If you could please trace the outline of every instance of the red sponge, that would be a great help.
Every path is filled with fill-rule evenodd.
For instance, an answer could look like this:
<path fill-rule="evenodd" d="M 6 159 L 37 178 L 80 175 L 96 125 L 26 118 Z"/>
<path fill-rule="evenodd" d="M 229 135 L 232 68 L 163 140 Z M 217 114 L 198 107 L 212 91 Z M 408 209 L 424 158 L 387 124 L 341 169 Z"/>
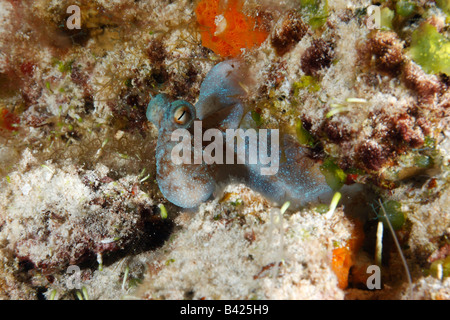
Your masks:
<path fill-rule="evenodd" d="M 216 53 L 224 57 L 234 57 L 240 55 L 242 48 L 250 49 L 259 45 L 264 42 L 268 35 L 267 31 L 260 27 L 260 21 L 251 17 L 247 16 L 242 13 L 242 1 L 238 0 L 228 0 L 224 7 L 220 0 L 201 0 L 197 6 L 195 11 L 201 30 L 202 44 Z"/>

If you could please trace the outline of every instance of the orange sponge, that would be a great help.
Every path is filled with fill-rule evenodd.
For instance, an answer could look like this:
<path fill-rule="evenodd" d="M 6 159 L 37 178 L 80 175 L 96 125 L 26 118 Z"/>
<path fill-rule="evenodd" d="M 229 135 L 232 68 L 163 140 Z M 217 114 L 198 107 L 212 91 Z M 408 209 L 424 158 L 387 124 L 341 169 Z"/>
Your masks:
<path fill-rule="evenodd" d="M 234 57 L 240 55 L 242 48 L 250 49 L 261 44 L 268 37 L 268 32 L 260 27 L 260 21 L 251 17 L 247 16 L 242 13 L 242 1 L 238 0 L 230 0 L 226 1 L 220 0 L 203 0 L 198 3 L 195 12 L 196 12 L 197 20 L 200 25 L 200 31 L 202 39 L 202 44 L 216 53 L 224 57 Z"/>
<path fill-rule="evenodd" d="M 343 289 L 347 288 L 348 284 L 348 280 L 350 268 L 354 265 L 354 259 L 357 252 L 362 245 L 364 238 L 364 233 L 360 222 L 355 220 L 355 227 L 352 233 L 352 235 L 347 244 L 347 245 L 333 250 L 332 265 L 332 269 L 336 275 L 338 279 L 338 284 L 339 288 Z"/>
<path fill-rule="evenodd" d="M 347 247 L 338 248 L 333 250 L 332 268 L 338 279 L 338 284 L 339 288 L 344 289 L 348 286 L 348 281 L 349 271 L 353 263 L 352 252 Z"/>

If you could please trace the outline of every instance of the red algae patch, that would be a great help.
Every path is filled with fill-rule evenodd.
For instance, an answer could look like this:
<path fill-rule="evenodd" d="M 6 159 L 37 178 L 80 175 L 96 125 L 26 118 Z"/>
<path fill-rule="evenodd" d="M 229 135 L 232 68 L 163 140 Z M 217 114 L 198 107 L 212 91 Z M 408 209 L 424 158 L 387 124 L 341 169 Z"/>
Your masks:
<path fill-rule="evenodd" d="M 5 129 L 10 131 L 14 131 L 19 122 L 19 118 L 13 113 L 9 111 L 6 109 L 0 108 L 0 129 Z"/>

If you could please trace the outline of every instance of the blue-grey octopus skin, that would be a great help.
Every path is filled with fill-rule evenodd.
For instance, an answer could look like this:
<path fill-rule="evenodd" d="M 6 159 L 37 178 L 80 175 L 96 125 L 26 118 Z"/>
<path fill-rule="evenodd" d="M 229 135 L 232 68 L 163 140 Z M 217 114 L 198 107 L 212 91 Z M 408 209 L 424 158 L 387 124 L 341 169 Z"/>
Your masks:
<path fill-rule="evenodd" d="M 305 149 L 298 144 L 292 137 L 285 135 L 282 141 L 283 147 L 279 152 L 280 159 L 285 155 L 286 161 L 280 163 L 278 172 L 274 175 L 261 175 L 261 167 L 268 167 L 260 164 L 201 164 L 175 164 L 171 159 L 171 153 L 178 141 L 171 141 L 172 132 L 179 128 L 188 129 L 192 134 L 195 120 L 202 120 L 203 131 L 212 128 L 217 128 L 225 135 L 225 129 L 238 129 L 244 115 L 244 106 L 242 101 L 246 94 L 240 82 L 245 76 L 241 62 L 237 60 L 229 60 L 217 64 L 206 76 L 200 88 L 200 96 L 195 106 L 182 100 L 172 102 L 165 94 L 159 94 L 150 101 L 147 110 L 147 117 L 158 129 L 158 138 L 156 151 L 157 181 L 161 192 L 169 201 L 180 207 L 187 208 L 194 208 L 212 197 L 218 185 L 228 182 L 232 179 L 243 182 L 251 188 L 261 193 L 269 199 L 279 204 L 285 201 L 290 201 L 298 205 L 302 205 L 310 201 L 315 200 L 321 195 L 331 192 L 316 163 L 305 156 Z M 188 122 L 178 124 L 174 115 L 180 107 L 189 114 Z M 225 148 L 233 148 L 235 153 L 238 147 L 225 145 Z"/>

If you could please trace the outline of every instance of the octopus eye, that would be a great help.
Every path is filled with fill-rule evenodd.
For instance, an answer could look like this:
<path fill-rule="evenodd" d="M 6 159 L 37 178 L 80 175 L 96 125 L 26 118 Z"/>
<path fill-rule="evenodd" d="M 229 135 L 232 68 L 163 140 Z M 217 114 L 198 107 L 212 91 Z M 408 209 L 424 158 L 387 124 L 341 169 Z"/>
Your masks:
<path fill-rule="evenodd" d="M 190 121 L 192 117 L 191 112 L 191 110 L 186 106 L 181 106 L 177 108 L 174 113 L 174 119 L 175 123 L 183 125 Z"/>

